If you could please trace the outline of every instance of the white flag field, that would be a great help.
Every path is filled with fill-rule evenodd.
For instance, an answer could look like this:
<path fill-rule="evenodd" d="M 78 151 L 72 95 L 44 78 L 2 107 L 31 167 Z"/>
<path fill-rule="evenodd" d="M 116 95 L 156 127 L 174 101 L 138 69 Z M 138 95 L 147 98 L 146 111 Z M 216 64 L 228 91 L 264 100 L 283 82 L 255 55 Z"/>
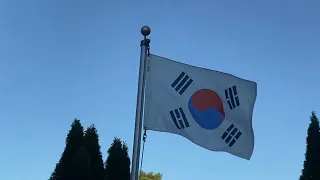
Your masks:
<path fill-rule="evenodd" d="M 147 60 L 144 114 L 144 125 L 148 130 L 171 133 L 179 135 L 202 147 L 212 151 L 218 151 L 227 152 L 239 157 L 250 160 L 254 147 L 254 134 L 252 124 L 252 119 L 254 106 L 257 94 L 257 83 L 228 74 L 212 70 L 197 67 L 185 64 L 154 55 L 150 55 Z"/>

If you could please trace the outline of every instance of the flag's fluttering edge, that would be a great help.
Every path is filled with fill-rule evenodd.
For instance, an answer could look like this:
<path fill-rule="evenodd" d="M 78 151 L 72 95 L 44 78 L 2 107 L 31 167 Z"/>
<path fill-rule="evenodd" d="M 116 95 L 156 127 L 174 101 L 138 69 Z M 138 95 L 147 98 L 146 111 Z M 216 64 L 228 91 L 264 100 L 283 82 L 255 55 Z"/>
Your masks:
<path fill-rule="evenodd" d="M 222 151 L 230 153 L 241 158 L 250 159 L 252 155 L 254 147 L 254 135 L 252 125 L 252 116 L 257 94 L 257 83 L 228 74 L 220 72 L 197 67 L 177 62 L 159 56 L 149 55 L 147 63 L 145 99 L 144 116 L 144 124 L 148 130 L 158 131 L 172 133 L 180 135 L 188 139 L 194 143 L 207 149 L 214 151 Z"/>

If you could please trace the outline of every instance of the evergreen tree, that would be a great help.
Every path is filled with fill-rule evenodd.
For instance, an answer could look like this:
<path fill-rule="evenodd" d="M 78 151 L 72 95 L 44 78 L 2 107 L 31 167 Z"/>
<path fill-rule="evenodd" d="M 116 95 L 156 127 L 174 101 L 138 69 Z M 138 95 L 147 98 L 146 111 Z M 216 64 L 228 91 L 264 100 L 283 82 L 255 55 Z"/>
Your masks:
<path fill-rule="evenodd" d="M 113 142 L 108 150 L 108 155 L 107 159 L 105 163 L 105 176 L 106 180 L 129 180 L 130 178 L 130 159 L 128 153 L 128 149 L 127 145 L 118 138 L 114 138 Z"/>
<path fill-rule="evenodd" d="M 92 126 L 88 127 L 85 133 L 85 143 L 86 149 L 88 152 L 90 156 L 90 163 L 89 161 L 90 166 L 91 178 L 90 180 L 103 180 L 104 178 L 104 165 L 101 152 L 100 149 L 99 141 L 99 137 L 96 129 L 94 125 L 90 125 Z"/>
<path fill-rule="evenodd" d="M 306 142 L 307 143 L 305 156 L 304 167 L 302 171 L 302 175 L 300 176 L 300 180 L 320 180 L 320 142 L 319 121 L 315 114 L 315 112 L 312 112 L 312 114 L 310 118 L 311 121 L 308 129 L 308 133 L 307 137 Z"/>
<path fill-rule="evenodd" d="M 77 151 L 73 159 L 71 168 L 72 178 L 74 180 L 92 180 L 92 176 L 90 166 L 90 154 L 88 151 L 87 147 L 83 146 L 77 150 Z"/>
<path fill-rule="evenodd" d="M 80 122 L 80 120 L 76 119 L 75 119 L 71 125 L 71 129 L 68 134 L 66 140 L 66 146 L 59 161 L 56 165 L 56 167 L 54 171 L 51 175 L 50 180 L 78 180 L 75 173 L 77 173 L 72 166 L 74 165 L 74 163 L 76 155 L 80 152 L 78 152 L 81 147 L 83 147 L 84 141 L 84 130 Z"/>

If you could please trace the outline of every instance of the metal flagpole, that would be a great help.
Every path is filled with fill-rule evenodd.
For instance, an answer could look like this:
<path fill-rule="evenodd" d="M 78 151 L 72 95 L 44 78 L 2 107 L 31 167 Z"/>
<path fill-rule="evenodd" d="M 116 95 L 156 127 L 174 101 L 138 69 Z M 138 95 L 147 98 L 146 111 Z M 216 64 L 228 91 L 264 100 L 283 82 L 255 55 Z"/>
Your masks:
<path fill-rule="evenodd" d="M 141 42 L 140 47 L 141 45 L 140 67 L 139 72 L 138 88 L 137 97 L 136 113 L 135 122 L 134 139 L 133 148 L 132 161 L 131 176 L 131 180 L 138 180 L 139 172 L 139 163 L 140 155 L 141 143 L 142 127 L 143 105 L 144 98 L 145 80 L 145 75 L 146 63 L 148 54 L 148 50 L 150 41 L 147 37 L 150 33 L 151 31 L 149 27 L 148 26 L 144 26 L 141 28 L 141 32 L 144 37 L 144 38 Z"/>

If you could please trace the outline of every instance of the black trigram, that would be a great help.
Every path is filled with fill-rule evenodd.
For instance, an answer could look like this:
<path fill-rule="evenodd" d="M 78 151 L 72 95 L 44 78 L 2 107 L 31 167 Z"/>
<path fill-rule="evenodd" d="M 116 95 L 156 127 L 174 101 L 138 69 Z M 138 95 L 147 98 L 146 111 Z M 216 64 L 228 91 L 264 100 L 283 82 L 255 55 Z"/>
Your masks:
<path fill-rule="evenodd" d="M 181 96 L 184 93 L 191 84 L 194 81 L 184 72 L 182 72 L 172 84 L 171 86 L 176 90 L 174 91 L 177 91 Z"/>
<path fill-rule="evenodd" d="M 238 95 L 236 86 L 233 86 L 225 90 L 225 97 L 229 106 L 231 110 L 241 105 L 240 104 L 240 103 Z"/>
<path fill-rule="evenodd" d="M 180 108 L 170 111 L 170 114 L 173 121 L 175 125 L 178 129 L 183 129 L 189 127 L 189 124 L 184 112 L 182 108 Z"/>
<path fill-rule="evenodd" d="M 240 137 L 242 134 L 235 126 L 234 124 L 231 124 L 229 127 L 224 133 L 221 137 L 229 146 L 230 147 L 232 147 Z"/>

